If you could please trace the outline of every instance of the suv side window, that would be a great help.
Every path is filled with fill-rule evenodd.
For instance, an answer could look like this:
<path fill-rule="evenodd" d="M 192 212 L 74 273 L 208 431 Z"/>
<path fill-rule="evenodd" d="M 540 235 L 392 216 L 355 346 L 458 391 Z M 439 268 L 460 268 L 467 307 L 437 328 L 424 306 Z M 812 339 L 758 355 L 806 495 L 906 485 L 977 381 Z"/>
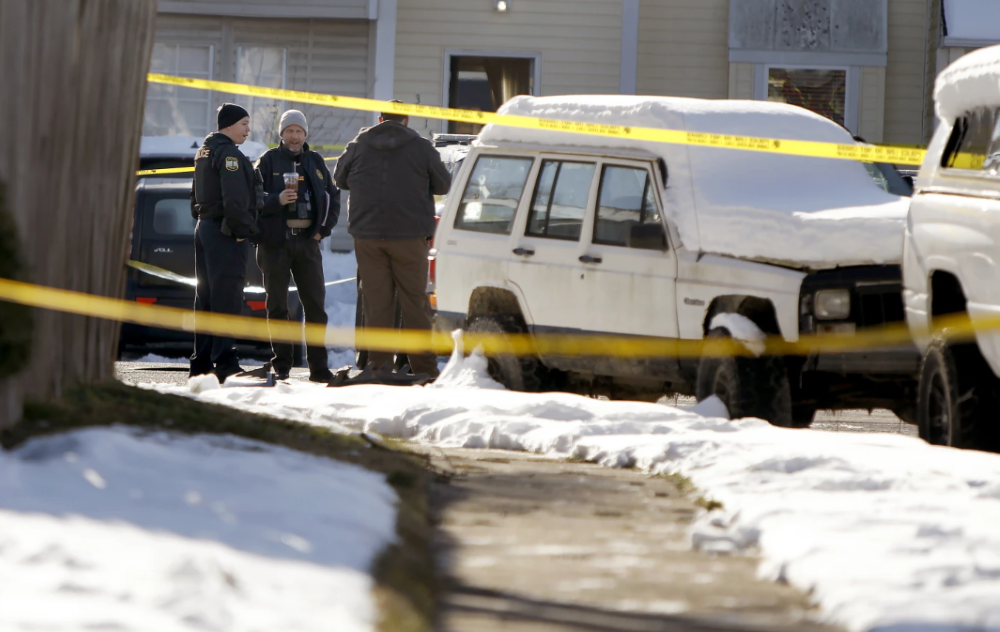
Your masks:
<path fill-rule="evenodd" d="M 194 232 L 196 221 L 191 214 L 190 198 L 182 198 L 162 197 L 160 198 L 151 198 L 156 201 L 152 205 L 152 222 L 144 222 L 144 225 L 152 228 L 152 234 L 147 227 L 147 236 L 166 236 L 170 237 L 181 236 L 190 237 Z"/>
<path fill-rule="evenodd" d="M 591 186 L 596 169 L 596 164 L 548 160 L 544 160 L 538 178 L 526 230 L 526 235 L 577 241 L 580 237 L 585 216 Z"/>
<path fill-rule="evenodd" d="M 597 216 L 594 229 L 594 243 L 619 246 L 628 246 L 633 225 L 660 224 L 661 220 L 648 172 L 644 169 L 608 165 L 604 167 L 601 179 Z"/>
<path fill-rule="evenodd" d="M 956 122 L 942 159 L 942 167 L 949 168 L 990 171 L 995 175 L 1000 165 L 1000 117 L 997 109 L 980 108 L 967 114 Z"/>
<path fill-rule="evenodd" d="M 477 161 L 473 172 L 468 181 L 454 225 L 456 229 L 499 234 L 510 234 L 514 218 L 533 162 L 533 158 L 519 158 L 482 155 Z"/>

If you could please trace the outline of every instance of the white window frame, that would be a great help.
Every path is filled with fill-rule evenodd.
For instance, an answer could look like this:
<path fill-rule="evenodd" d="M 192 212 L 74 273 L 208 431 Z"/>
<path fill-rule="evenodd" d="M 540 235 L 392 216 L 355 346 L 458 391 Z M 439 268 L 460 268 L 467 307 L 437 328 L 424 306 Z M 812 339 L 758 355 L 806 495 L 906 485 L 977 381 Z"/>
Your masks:
<path fill-rule="evenodd" d="M 442 90 L 442 106 L 448 108 L 450 101 L 451 66 L 453 57 L 486 57 L 520 59 L 529 59 L 533 61 L 532 70 L 532 96 L 541 96 L 541 66 L 542 52 L 518 51 L 480 50 L 472 49 L 445 49 L 444 60 Z M 441 133 L 448 133 L 448 121 L 441 121 Z"/>
<path fill-rule="evenodd" d="M 787 69 L 824 70 L 839 70 L 846 71 L 845 84 L 845 99 L 844 126 L 854 135 L 858 135 L 860 105 L 858 101 L 860 97 L 861 67 L 848 65 L 808 64 L 762 63 L 757 63 L 755 67 L 755 79 L 754 100 L 768 101 L 768 81 L 771 68 Z"/>
<path fill-rule="evenodd" d="M 282 52 L 281 89 L 287 89 L 287 63 L 288 51 L 287 47 L 271 46 L 248 46 L 237 46 L 237 65 L 236 72 L 237 82 L 240 82 L 241 74 L 240 64 L 242 63 L 243 56 L 242 54 L 245 49 L 280 49 Z M 252 126 L 254 118 L 254 112 L 257 99 L 265 97 L 250 97 L 250 101 L 247 108 L 250 116 Z M 253 140 L 264 143 L 270 146 L 278 142 L 273 139 L 250 138 Z M 279 105 L 279 110 L 285 111 L 287 104 L 285 100 L 275 100 Z"/>
<path fill-rule="evenodd" d="M 191 73 L 186 73 L 180 68 L 179 61 L 180 47 L 191 48 L 204 48 L 204 45 L 194 45 L 189 43 L 171 42 L 155 42 L 163 46 L 174 48 L 174 67 L 179 76 L 191 76 Z M 213 119 L 214 105 L 213 91 L 208 90 L 206 104 L 206 130 L 203 136 L 209 134 L 214 131 Z M 208 81 L 214 80 L 215 60 L 215 44 L 210 44 L 206 46 L 209 50 L 208 73 Z M 173 99 L 178 100 L 177 94 L 178 86 L 173 87 Z"/>

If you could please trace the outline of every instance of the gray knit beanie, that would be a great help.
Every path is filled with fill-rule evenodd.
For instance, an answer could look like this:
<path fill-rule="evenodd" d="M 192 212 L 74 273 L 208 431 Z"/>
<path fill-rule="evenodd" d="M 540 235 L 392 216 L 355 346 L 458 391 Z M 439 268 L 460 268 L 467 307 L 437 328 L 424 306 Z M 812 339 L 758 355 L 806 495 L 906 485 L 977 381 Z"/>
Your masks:
<path fill-rule="evenodd" d="M 305 116 L 301 111 L 292 109 L 283 113 L 280 120 L 279 131 L 279 136 L 283 133 L 286 128 L 291 125 L 298 125 L 308 134 L 308 124 Z"/>

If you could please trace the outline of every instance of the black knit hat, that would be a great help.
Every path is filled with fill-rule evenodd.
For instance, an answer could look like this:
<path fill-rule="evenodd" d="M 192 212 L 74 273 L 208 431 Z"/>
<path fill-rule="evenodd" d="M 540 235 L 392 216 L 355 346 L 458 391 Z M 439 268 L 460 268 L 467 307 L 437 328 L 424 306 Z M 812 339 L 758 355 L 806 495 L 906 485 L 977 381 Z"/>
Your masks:
<path fill-rule="evenodd" d="M 249 117 L 249 113 L 241 106 L 233 103 L 224 103 L 218 110 L 217 122 L 219 131 L 225 129 L 239 122 L 244 118 Z"/>

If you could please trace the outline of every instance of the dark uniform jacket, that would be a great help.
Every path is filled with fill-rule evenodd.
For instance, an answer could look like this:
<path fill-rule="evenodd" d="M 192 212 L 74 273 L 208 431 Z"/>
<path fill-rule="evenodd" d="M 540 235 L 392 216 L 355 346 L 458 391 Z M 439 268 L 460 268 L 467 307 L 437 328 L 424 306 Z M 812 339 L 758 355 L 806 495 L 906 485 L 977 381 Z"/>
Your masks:
<path fill-rule="evenodd" d="M 195 175 L 192 187 L 192 214 L 199 219 L 223 219 L 223 232 L 237 238 L 251 237 L 256 231 L 256 216 L 263 201 L 262 190 L 258 189 L 259 177 L 250 161 L 230 138 L 218 131 L 207 136 L 195 159 Z"/>
<path fill-rule="evenodd" d="M 322 237 L 328 237 L 339 219 L 340 211 L 340 192 L 337 188 L 322 156 L 311 150 L 306 142 L 300 155 L 295 157 L 283 144 L 264 153 L 257 164 L 263 181 L 264 190 L 267 195 L 258 224 L 260 233 L 258 243 L 271 247 L 281 247 L 287 238 L 285 208 L 279 201 L 279 195 L 284 189 L 283 173 L 295 171 L 295 160 L 300 159 L 306 175 L 306 183 L 310 190 L 315 218 L 313 225 L 306 232 L 311 239 L 317 231 Z M 300 195 L 299 202 L 304 202 Z"/>
<path fill-rule="evenodd" d="M 348 207 L 349 233 L 359 239 L 411 239 L 432 237 L 435 229 L 433 195 L 447 195 L 451 181 L 451 176 L 432 143 L 401 123 L 388 121 L 364 130 L 348 144 L 336 167 L 334 177 L 337 186 L 350 192 Z"/>

